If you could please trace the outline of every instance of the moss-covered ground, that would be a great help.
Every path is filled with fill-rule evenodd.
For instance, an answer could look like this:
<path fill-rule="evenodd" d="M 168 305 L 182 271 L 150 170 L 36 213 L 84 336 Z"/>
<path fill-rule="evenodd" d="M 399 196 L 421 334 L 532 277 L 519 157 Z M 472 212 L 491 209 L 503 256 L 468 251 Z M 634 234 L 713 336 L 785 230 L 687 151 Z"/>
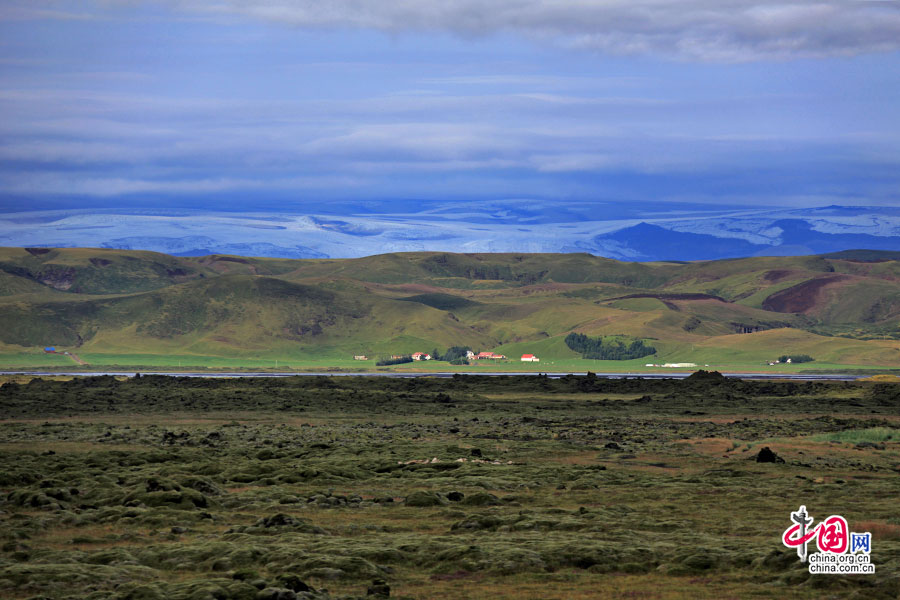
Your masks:
<path fill-rule="evenodd" d="M 296 377 L 271 379 L 123 378 L 5 379 L 0 392 L 0 598 L 128 599 L 459 598 L 897 598 L 900 584 L 900 384 L 889 382 L 744 382 L 701 373 L 686 380 L 608 380 L 592 376 L 415 378 Z M 852 531 L 871 531 L 874 575 L 811 576 L 780 538 L 801 503 L 817 521 L 835 513 L 847 517 Z M 756 462 L 763 446 L 772 449 L 784 462 Z"/>

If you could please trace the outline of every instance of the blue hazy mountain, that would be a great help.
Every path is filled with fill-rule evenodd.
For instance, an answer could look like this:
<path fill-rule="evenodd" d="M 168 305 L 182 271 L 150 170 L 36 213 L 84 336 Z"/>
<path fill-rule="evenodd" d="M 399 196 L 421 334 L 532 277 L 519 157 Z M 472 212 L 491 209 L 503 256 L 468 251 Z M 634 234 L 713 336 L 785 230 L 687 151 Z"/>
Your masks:
<path fill-rule="evenodd" d="M 622 229 L 612 233 L 596 236 L 593 241 L 600 247 L 607 246 L 606 242 L 615 242 L 619 254 L 630 254 L 633 260 L 645 261 L 668 260 L 690 261 L 753 256 L 765 249 L 773 248 L 769 245 L 755 244 L 739 238 L 724 238 L 711 235 L 676 231 L 643 222 L 635 226 Z"/>
<path fill-rule="evenodd" d="M 844 250 L 862 248 L 873 250 L 900 250 L 900 237 L 892 236 L 879 236 L 847 232 L 841 233 L 830 233 L 813 230 L 808 222 L 802 220 L 793 219 L 775 221 L 772 225 L 782 229 L 783 244 L 802 248 L 803 252 L 796 252 L 796 254 L 819 254 Z"/>
<path fill-rule="evenodd" d="M 646 261 L 667 260 L 709 260 L 755 256 L 820 254 L 853 249 L 888 250 L 900 250 L 900 236 L 881 236 L 853 233 L 828 233 L 814 230 L 808 221 L 798 219 L 782 219 L 771 222 L 770 228 L 781 229 L 779 245 L 754 243 L 738 237 L 722 237 L 706 234 L 678 231 L 643 222 L 637 225 L 594 237 L 593 242 L 598 248 L 609 247 L 612 241 L 619 255 L 630 255 L 632 260 Z"/>

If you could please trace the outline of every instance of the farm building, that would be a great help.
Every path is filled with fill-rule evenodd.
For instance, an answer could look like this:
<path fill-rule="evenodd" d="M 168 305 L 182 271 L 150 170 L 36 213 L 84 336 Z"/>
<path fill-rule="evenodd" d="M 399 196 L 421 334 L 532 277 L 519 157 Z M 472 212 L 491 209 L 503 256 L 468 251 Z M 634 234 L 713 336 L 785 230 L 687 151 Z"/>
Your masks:
<path fill-rule="evenodd" d="M 428 354 L 423 352 L 416 352 L 411 355 L 411 356 L 414 361 L 427 360 L 431 360 L 432 356 Z"/>
<path fill-rule="evenodd" d="M 492 352 L 479 352 L 474 358 L 479 360 L 484 359 L 504 359 L 507 357 L 504 355 L 496 354 Z"/>
<path fill-rule="evenodd" d="M 521 358 L 522 363 L 523 362 L 539 362 L 540 360 L 539 358 L 532 354 L 523 354 Z"/>

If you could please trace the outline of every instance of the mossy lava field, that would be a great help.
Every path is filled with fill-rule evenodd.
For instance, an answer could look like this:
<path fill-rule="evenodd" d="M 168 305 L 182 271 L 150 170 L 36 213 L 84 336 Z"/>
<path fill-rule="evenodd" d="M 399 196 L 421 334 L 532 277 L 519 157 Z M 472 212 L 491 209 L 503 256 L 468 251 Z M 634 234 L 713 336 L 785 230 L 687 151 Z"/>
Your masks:
<path fill-rule="evenodd" d="M 0 392 L 0 598 L 176 600 L 375 598 L 501 599 L 506 598 L 896 598 L 900 592 L 900 384 L 888 382 L 753 382 L 700 372 L 685 380 L 604 379 L 593 376 L 452 377 L 448 378 L 316 377 L 210 379 L 166 377 L 45 379 L 7 376 Z M 872 575 L 813 575 L 781 538 L 801 504 L 818 523 L 833 514 L 845 517 L 852 532 L 870 532 Z"/>

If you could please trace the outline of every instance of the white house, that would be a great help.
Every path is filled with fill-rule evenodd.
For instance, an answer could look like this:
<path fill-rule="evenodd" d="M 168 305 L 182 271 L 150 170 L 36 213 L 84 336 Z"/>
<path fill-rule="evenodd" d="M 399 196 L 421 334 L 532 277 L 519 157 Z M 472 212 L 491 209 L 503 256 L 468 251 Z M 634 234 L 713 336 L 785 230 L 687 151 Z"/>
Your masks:
<path fill-rule="evenodd" d="M 522 363 L 523 362 L 539 362 L 540 360 L 539 358 L 532 354 L 523 354 L 521 358 Z"/>
<path fill-rule="evenodd" d="M 431 355 L 421 352 L 416 352 L 411 355 L 411 357 L 414 361 L 427 360 L 431 360 Z"/>

